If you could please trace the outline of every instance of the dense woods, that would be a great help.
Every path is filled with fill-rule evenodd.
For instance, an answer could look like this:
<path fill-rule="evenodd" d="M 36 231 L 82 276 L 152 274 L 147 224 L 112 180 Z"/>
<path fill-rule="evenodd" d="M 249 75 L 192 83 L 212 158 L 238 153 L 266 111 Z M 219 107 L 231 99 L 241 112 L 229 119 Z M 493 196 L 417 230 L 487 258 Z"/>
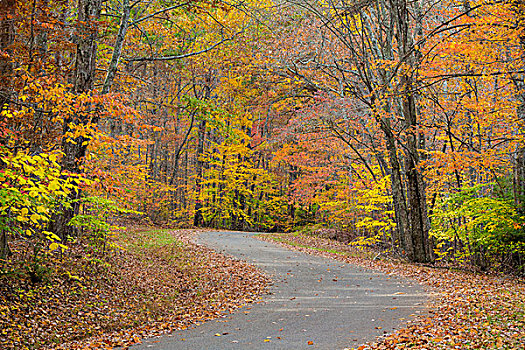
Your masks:
<path fill-rule="evenodd" d="M 191 242 L 197 228 L 282 233 L 267 237 L 294 248 L 389 272 L 396 271 L 440 291 L 444 299 L 434 315 L 374 348 L 395 348 L 400 341 L 423 348 L 520 348 L 523 343 L 523 284 L 502 280 L 510 275 L 524 278 L 525 262 L 525 0 L 67 0 L 0 0 L 0 347 L 17 349 L 50 346 L 115 331 L 122 332 L 96 349 L 138 343 L 136 334 L 125 330 L 140 326 L 140 337 L 186 327 L 255 300 L 270 280 L 256 269 L 238 261 L 232 261 Z M 491 271 L 497 276 L 461 274 L 456 271 Z M 180 228 L 168 233 L 158 227 Z"/>
<path fill-rule="evenodd" d="M 8 261 L 13 243 L 31 245 L 34 255 L 65 251 L 78 237 L 88 237 L 102 248 L 122 217 L 184 227 L 206 227 L 260 231 L 327 230 L 353 244 L 379 247 L 414 262 L 453 261 L 523 273 L 525 241 L 525 153 L 523 128 L 525 108 L 524 29 L 525 4 L 521 1 L 299 1 L 101 1 L 1 0 L 0 5 L 0 154 L 1 259 Z"/>

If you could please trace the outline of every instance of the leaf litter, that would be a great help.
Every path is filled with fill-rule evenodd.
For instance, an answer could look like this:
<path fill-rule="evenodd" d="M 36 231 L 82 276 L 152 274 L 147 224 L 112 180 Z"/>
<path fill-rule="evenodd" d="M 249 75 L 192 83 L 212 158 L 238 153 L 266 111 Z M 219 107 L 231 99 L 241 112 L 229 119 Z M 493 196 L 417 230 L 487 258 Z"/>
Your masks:
<path fill-rule="evenodd" d="M 375 342 L 359 346 L 357 350 L 404 349 L 525 349 L 525 283 L 519 279 L 501 275 L 479 273 L 449 268 L 439 268 L 406 263 L 390 259 L 377 259 L 378 255 L 368 252 L 359 251 L 356 247 L 329 239 L 302 234 L 285 234 L 258 235 L 260 239 L 277 242 L 287 248 L 333 259 L 416 280 L 426 289 L 430 297 L 427 307 L 429 311 L 426 315 L 417 316 L 400 329 L 391 334 L 386 334 Z"/>
<path fill-rule="evenodd" d="M 43 283 L 33 284 L 27 279 L 2 274 L 0 288 L 0 343 L 2 349 L 29 349 L 38 348 L 69 349 L 110 349 L 116 347 L 126 347 L 140 342 L 142 338 L 164 334 L 219 317 L 259 298 L 269 283 L 269 278 L 250 265 L 223 256 L 190 241 L 196 230 L 157 230 L 138 228 L 120 236 L 118 242 L 124 249 L 117 249 L 99 257 L 84 246 L 71 247 L 66 257 L 49 259 L 44 267 L 54 270 Z M 379 349 L 523 349 L 525 345 L 525 288 L 522 281 L 500 276 L 448 269 L 439 269 L 384 259 L 380 260 L 372 259 L 374 254 L 357 252 L 355 248 L 336 241 L 312 236 L 292 234 L 263 235 L 261 239 L 276 241 L 289 248 L 418 280 L 425 287 L 431 296 L 428 315 L 417 317 L 393 334 L 386 334 L 376 342 L 361 345 L 358 350 Z"/>
<path fill-rule="evenodd" d="M 224 256 L 192 242 L 196 230 L 161 230 L 149 228 L 134 228 L 120 235 L 114 243 L 122 247 L 103 254 L 98 254 L 85 245 L 77 244 L 71 246 L 62 258 L 50 256 L 41 266 L 49 271 L 43 282 L 33 284 L 24 275 L 0 274 L 0 349 L 111 349 L 115 347 L 126 347 L 138 343 L 144 338 L 159 335 L 186 328 L 231 312 L 248 303 L 256 302 L 267 289 L 269 278 L 256 268 L 241 261 Z M 21 248 L 9 262 L 12 267 L 24 259 L 16 260 L 16 256 L 25 250 Z"/>

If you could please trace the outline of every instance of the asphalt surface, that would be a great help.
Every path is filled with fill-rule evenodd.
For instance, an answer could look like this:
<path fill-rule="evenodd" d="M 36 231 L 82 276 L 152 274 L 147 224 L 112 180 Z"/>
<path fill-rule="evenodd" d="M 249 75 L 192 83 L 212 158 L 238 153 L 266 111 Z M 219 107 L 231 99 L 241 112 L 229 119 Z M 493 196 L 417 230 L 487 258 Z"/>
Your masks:
<path fill-rule="evenodd" d="M 414 315 L 425 311 L 424 305 L 426 298 L 423 288 L 415 282 L 328 259 L 288 250 L 275 244 L 261 241 L 250 236 L 254 234 L 240 232 L 212 232 L 200 234 L 198 243 L 258 266 L 272 276 L 274 284 L 261 303 L 251 304 L 221 318 L 203 323 L 199 326 L 160 337 L 149 339 L 131 349 L 223 350 L 232 349 L 338 349 L 352 348 L 399 328 Z"/>

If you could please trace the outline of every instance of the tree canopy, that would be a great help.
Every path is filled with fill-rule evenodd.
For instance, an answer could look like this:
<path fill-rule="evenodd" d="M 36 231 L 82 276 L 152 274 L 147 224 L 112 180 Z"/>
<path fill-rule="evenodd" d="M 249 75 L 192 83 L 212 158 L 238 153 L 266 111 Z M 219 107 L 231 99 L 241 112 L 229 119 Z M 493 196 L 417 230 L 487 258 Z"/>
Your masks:
<path fill-rule="evenodd" d="M 306 227 L 325 227 L 348 234 L 354 244 L 375 245 L 414 262 L 429 263 L 439 259 L 462 261 L 483 267 L 495 266 L 522 272 L 525 243 L 525 153 L 523 128 L 525 108 L 524 29 L 524 3 L 520 0 L 505 2 L 475 1 L 346 1 L 285 0 L 279 1 L 175 1 L 107 0 L 51 1 L 0 0 L 0 201 L 1 258 L 8 257 L 12 242 L 25 241 L 48 252 L 63 249 L 84 230 L 104 241 L 121 215 L 184 227 L 197 226 L 259 231 L 290 231 Z"/>

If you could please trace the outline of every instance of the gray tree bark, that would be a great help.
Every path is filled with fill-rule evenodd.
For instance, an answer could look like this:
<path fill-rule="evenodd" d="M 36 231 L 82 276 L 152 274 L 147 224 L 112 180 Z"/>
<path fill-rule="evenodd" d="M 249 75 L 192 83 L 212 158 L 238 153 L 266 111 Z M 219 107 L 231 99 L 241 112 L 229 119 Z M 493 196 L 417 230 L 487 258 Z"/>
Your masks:
<path fill-rule="evenodd" d="M 525 148 L 523 145 L 519 145 L 515 150 L 513 185 L 513 194 L 515 205 L 520 215 L 525 215 Z M 525 74 L 520 73 L 513 75 L 513 80 L 517 90 L 517 95 L 516 97 L 519 102 L 517 113 L 518 118 L 521 122 L 525 122 Z M 525 27 L 525 0 L 513 0 L 512 2 L 513 8 L 516 18 L 517 27 L 521 29 Z M 525 67 L 525 34 L 520 37 L 521 61 L 522 59 L 521 65 Z"/>
<path fill-rule="evenodd" d="M 410 226 L 410 230 L 406 232 L 405 242 L 409 259 L 415 262 L 429 262 L 433 261 L 431 245 L 429 239 L 429 229 L 425 190 L 422 175 L 419 169 L 419 160 L 418 119 L 416 103 L 416 88 L 413 75 L 409 73 L 402 73 L 400 79 L 402 90 L 402 110 L 405 122 L 406 140 L 405 165 L 408 201 L 408 215 Z M 414 50 L 414 41 L 409 28 L 410 14 L 408 10 L 406 0 L 398 0 L 396 13 L 397 27 L 397 37 L 400 56 L 405 58 L 405 63 L 411 67 L 416 67 L 421 63 L 417 56 L 419 51 Z M 418 7 L 414 8 L 417 15 Z M 413 4 L 418 5 L 417 1 Z M 416 27 L 416 36 L 418 30 Z"/>
<path fill-rule="evenodd" d="M 109 93 L 112 84 L 117 71 L 118 65 L 121 57 L 122 49 L 125 39 L 129 25 L 130 11 L 130 0 L 123 0 L 121 20 L 117 37 L 115 41 L 114 47 L 111 60 L 108 69 L 101 93 L 105 94 Z"/>
<path fill-rule="evenodd" d="M 0 111 L 8 106 L 10 90 L 9 81 L 10 83 L 9 75 L 12 70 L 12 65 L 8 55 L 10 51 L 9 49 L 14 39 L 14 22 L 13 20 L 15 0 L 0 0 L 0 82 Z M 0 228 L 0 259 L 5 259 L 10 253 L 6 229 Z M 0 169 L 5 166 L 1 160 L 0 162 Z M 0 145 L 4 144 L 5 140 L 0 139 Z"/>
<path fill-rule="evenodd" d="M 202 189 L 202 180 L 204 163 L 201 159 L 204 152 L 204 147 L 206 128 L 207 123 L 205 119 L 202 119 L 199 124 L 198 131 L 198 143 L 196 153 L 196 196 L 194 220 L 193 224 L 197 227 L 204 225 L 204 219 L 202 213 L 203 204 L 199 197 L 201 193 Z"/>

